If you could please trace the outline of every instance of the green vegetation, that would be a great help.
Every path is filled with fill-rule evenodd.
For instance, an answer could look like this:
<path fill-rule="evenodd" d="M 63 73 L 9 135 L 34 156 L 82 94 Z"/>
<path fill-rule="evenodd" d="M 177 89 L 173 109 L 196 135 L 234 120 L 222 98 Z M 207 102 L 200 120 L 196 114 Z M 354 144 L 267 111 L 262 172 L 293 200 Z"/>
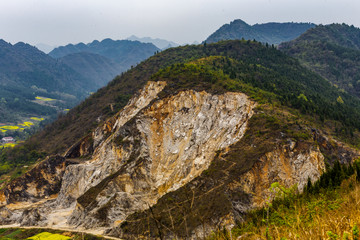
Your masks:
<path fill-rule="evenodd" d="M 7 136 L 13 137 L 16 141 L 16 143 L 11 143 L 1 144 L 0 142 L 0 149 L 9 147 L 13 147 L 17 145 L 19 143 L 21 143 L 31 135 L 34 133 L 43 126 L 45 124 L 41 122 L 45 120 L 44 118 L 34 117 L 29 117 L 31 118 L 26 118 L 26 120 L 21 123 L 19 123 L 15 125 L 0 125 L 0 140 L 4 137 L 9 137 Z"/>
<path fill-rule="evenodd" d="M 231 233 L 225 230 L 214 233 L 209 239 L 230 239 L 230 234 L 233 239 L 242 236 L 248 239 L 308 239 L 312 238 L 319 239 L 359 239 L 360 211 L 359 201 L 360 185 L 360 162 L 358 161 L 353 164 L 348 165 L 342 165 L 337 162 L 333 167 L 328 169 L 314 185 L 310 180 L 303 193 L 299 194 L 296 186 L 287 189 L 277 183 L 272 185 L 272 190 L 275 195 L 275 199 L 271 203 L 267 202 L 263 208 L 256 209 L 248 213 L 244 222 L 240 223 L 232 229 Z"/>
<path fill-rule="evenodd" d="M 5 240 L 22 240 L 26 239 L 41 240 L 65 240 L 69 239 L 74 240 L 106 240 L 106 238 L 84 233 L 73 232 L 57 230 L 48 229 L 26 228 L 28 229 L 16 228 L 0 228 L 0 239 Z"/>
<path fill-rule="evenodd" d="M 360 76 L 358 71 L 360 64 L 360 29 L 343 24 L 333 24 L 324 26 L 321 25 L 309 30 L 298 38 L 290 42 L 286 43 L 280 45 L 280 49 L 286 53 L 298 59 L 303 65 L 319 74 L 331 82 L 335 86 L 346 91 L 355 96 L 360 97 Z"/>
<path fill-rule="evenodd" d="M 360 127 L 360 100 L 340 91 L 333 87 L 323 79 L 316 75 L 303 69 L 297 70 L 302 73 L 294 75 L 292 67 L 297 65 L 288 64 L 284 64 L 282 69 L 276 65 L 271 68 L 261 64 L 254 64 L 243 61 L 238 61 L 228 57 L 212 56 L 207 58 L 203 58 L 189 63 L 175 64 L 160 71 L 152 76 L 152 80 L 161 80 L 169 82 L 168 86 L 164 89 L 164 94 L 172 94 L 177 91 L 185 89 L 205 90 L 217 93 L 228 91 L 237 91 L 244 92 L 258 102 L 263 103 L 279 103 L 284 106 L 299 109 L 301 113 L 322 119 L 332 119 L 341 122 L 348 132 L 352 132 Z M 268 54 L 277 53 L 277 49 L 271 48 Z"/>
<path fill-rule="evenodd" d="M 87 93 L 90 89 L 87 85 L 87 79 L 77 73 L 66 65 L 59 62 L 35 48 L 27 44 L 19 43 L 13 45 L 0 39 L 0 54 L 3 56 L 0 60 L 0 69 L 2 76 L 0 83 L 0 123 L 10 123 L 19 122 L 22 118 L 34 115 L 52 117 L 56 117 L 57 111 L 59 109 L 72 107 L 82 99 L 86 97 Z M 35 102 L 37 96 L 41 96 L 47 99 L 56 99 L 62 101 L 52 101 L 52 106 L 48 105 L 41 105 Z"/>

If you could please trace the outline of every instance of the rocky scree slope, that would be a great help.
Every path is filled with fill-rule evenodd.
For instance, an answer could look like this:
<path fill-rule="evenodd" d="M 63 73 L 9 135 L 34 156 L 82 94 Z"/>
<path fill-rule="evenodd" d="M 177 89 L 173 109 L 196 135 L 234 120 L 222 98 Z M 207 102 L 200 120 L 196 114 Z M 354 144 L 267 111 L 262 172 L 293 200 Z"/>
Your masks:
<path fill-rule="evenodd" d="M 110 109 L 113 99 L 124 93 L 119 89 L 133 79 L 140 81 L 130 89 L 140 88 L 120 111 L 113 113 L 119 106 L 113 105 L 107 120 L 76 142 L 59 156 L 53 156 L 44 160 L 23 176 L 6 185 L 0 193 L 1 207 L 0 215 L 2 224 L 11 224 L 98 229 L 112 235 L 129 239 L 178 237 L 185 238 L 204 237 L 216 228 L 229 227 L 242 220 L 248 210 L 261 205 L 268 196 L 271 183 L 277 181 L 287 186 L 297 183 L 300 191 L 308 179 L 316 180 L 324 170 L 326 162 L 330 164 L 337 159 L 346 164 L 357 157 L 358 153 L 324 133 L 312 127 L 313 122 L 309 123 L 300 116 L 299 111 L 322 110 L 322 106 L 343 110 L 343 115 L 349 107 L 356 116 L 357 110 L 349 104 L 340 105 L 335 102 L 340 93 L 329 85 L 325 80 L 301 67 L 292 59 L 273 48 L 267 48 L 258 43 L 243 41 L 235 41 L 203 46 L 191 46 L 168 50 L 153 57 L 115 80 L 107 87 L 101 90 L 76 109 L 80 122 L 86 111 L 94 114 L 93 119 L 104 113 L 93 110 L 100 102 Z M 63 128 L 76 129 L 78 123 L 71 124 L 71 113 L 56 123 L 63 121 Z M 50 130 L 47 134 L 57 135 L 59 130 Z M 320 99 L 314 93 L 315 89 L 323 94 Z M 344 101 L 351 100 L 350 96 L 343 94 Z M 295 110 L 282 105 L 289 102 Z M 324 117 L 335 117 L 324 111 Z"/>

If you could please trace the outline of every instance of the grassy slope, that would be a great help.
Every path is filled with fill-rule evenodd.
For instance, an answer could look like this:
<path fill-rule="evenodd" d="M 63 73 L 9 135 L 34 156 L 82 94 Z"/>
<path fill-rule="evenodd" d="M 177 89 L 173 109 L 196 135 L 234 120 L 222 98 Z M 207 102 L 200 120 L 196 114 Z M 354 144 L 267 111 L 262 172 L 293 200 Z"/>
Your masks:
<path fill-rule="evenodd" d="M 343 180 L 340 186 L 328 186 L 324 188 L 320 188 L 315 192 L 311 190 L 299 195 L 294 189 L 286 189 L 274 188 L 274 194 L 279 194 L 277 200 L 270 203 L 264 208 L 255 210 L 249 213 L 245 222 L 241 223 L 233 228 L 231 233 L 225 230 L 213 233 L 208 240 L 230 239 L 230 235 L 234 238 L 241 236 L 245 239 L 347 239 L 360 239 L 360 185 L 355 173 L 350 178 Z"/>

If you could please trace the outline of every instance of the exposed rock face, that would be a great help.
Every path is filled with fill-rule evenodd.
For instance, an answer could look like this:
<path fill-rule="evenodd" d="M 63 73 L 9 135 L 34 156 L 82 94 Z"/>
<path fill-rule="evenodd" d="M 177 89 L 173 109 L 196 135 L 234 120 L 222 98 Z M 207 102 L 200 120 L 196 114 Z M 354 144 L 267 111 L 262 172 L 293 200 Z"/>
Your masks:
<path fill-rule="evenodd" d="M 278 182 L 288 187 L 290 187 L 297 184 L 299 191 L 302 191 L 310 177 L 312 182 L 316 181 L 325 170 L 325 166 L 324 157 L 318 148 L 308 144 L 300 143 L 289 141 L 288 145 L 281 146 L 273 151 L 267 153 L 256 162 L 252 169 L 243 175 L 241 179 L 240 184 L 246 193 L 252 194 L 253 200 L 253 207 L 262 206 L 265 200 L 269 197 L 270 193 L 269 185 L 274 182 Z"/>
<path fill-rule="evenodd" d="M 71 162 L 65 160 L 65 158 L 60 156 L 53 156 L 49 157 L 42 162 L 37 165 L 27 173 L 23 176 L 16 179 L 6 186 L 0 193 L 0 203 L 1 205 L 13 203 L 18 202 L 35 202 L 46 197 L 48 197 L 59 192 L 61 185 L 63 175 L 67 166 L 71 164 Z"/>
<path fill-rule="evenodd" d="M 242 93 L 228 93 L 221 95 L 212 95 L 205 92 L 185 91 L 174 96 L 156 101 L 145 109 L 130 121 L 122 125 L 123 119 L 119 118 L 114 127 L 114 134 L 105 140 L 107 144 L 100 144 L 94 155 L 91 166 L 87 164 L 74 166 L 63 176 L 66 183 L 67 175 L 75 172 L 74 176 L 84 176 L 80 172 L 94 174 L 76 179 L 77 186 L 95 186 L 91 189 L 80 189 L 81 196 L 78 200 L 79 204 L 70 219 L 70 224 L 83 224 L 87 227 L 100 226 L 105 223 L 110 226 L 123 220 L 130 214 L 139 210 L 143 210 L 156 203 L 157 199 L 166 193 L 175 190 L 193 179 L 209 166 L 217 151 L 225 148 L 238 141 L 245 132 L 247 120 L 251 117 L 254 104 Z M 97 176 L 109 176 L 97 185 L 87 181 L 100 178 Z M 88 169 L 95 166 L 96 161 L 100 162 L 95 171 Z M 67 195 L 72 191 L 63 188 Z M 109 170 L 111 165 L 113 171 Z"/>

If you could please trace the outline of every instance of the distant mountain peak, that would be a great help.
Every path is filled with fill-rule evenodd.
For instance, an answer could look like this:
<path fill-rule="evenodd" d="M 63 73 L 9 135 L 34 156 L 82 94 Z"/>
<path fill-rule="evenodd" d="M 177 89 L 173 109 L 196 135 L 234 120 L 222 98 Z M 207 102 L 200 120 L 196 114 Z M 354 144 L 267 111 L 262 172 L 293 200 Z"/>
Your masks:
<path fill-rule="evenodd" d="M 13 46 L 11 44 L 2 39 L 0 39 L 0 45 L 1 47 L 8 46 Z"/>
<path fill-rule="evenodd" d="M 251 26 L 248 24 L 244 21 L 240 19 L 236 19 L 234 20 L 229 24 L 235 24 L 240 25 Z"/>
<path fill-rule="evenodd" d="M 151 43 L 158 47 L 158 48 L 162 49 L 166 49 L 172 47 L 176 47 L 180 45 L 174 42 L 163 39 L 158 38 L 144 37 L 141 38 L 134 35 L 129 36 L 126 40 L 137 41 L 145 43 Z"/>
<path fill-rule="evenodd" d="M 280 23 L 272 22 L 261 24 L 256 24 L 251 26 L 244 21 L 240 19 L 236 19 L 229 23 L 230 24 L 225 24 L 207 38 L 205 42 L 210 43 L 217 42 L 223 40 L 232 40 L 239 39 L 252 40 L 254 39 L 261 42 L 266 42 L 270 44 L 279 44 L 282 42 L 289 41 L 299 36 L 307 30 L 315 26 L 315 24 L 309 23 Z"/>

